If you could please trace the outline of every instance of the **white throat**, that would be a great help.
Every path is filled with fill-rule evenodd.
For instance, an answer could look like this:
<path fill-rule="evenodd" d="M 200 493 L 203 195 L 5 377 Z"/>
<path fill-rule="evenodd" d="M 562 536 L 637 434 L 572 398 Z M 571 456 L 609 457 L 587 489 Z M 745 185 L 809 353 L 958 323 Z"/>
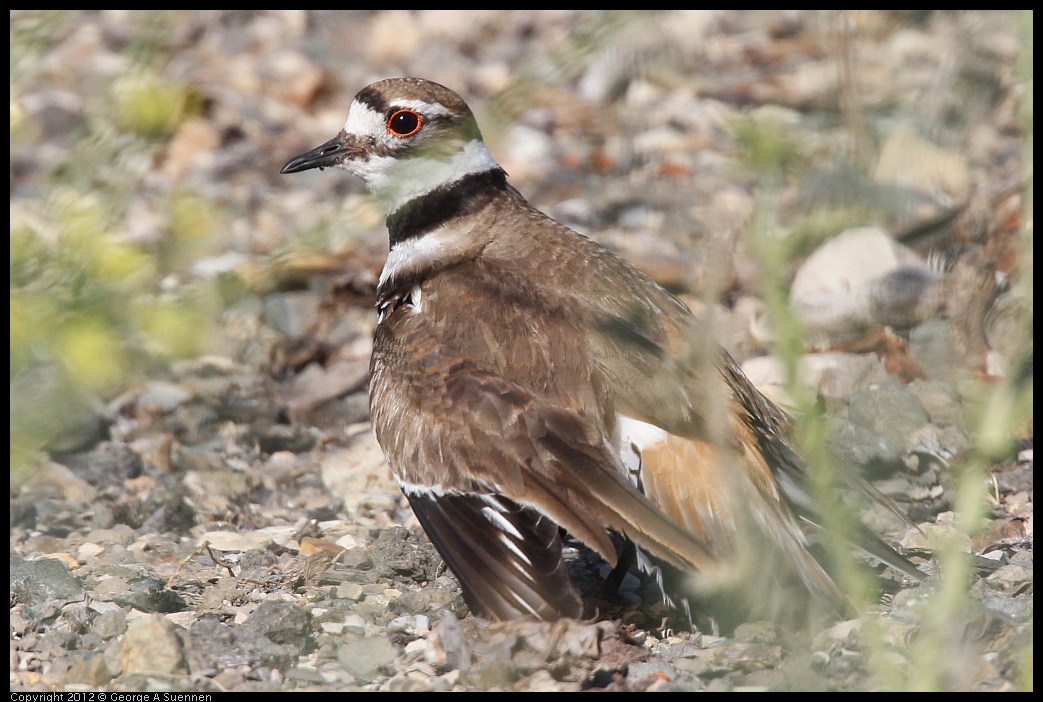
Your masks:
<path fill-rule="evenodd" d="M 387 215 L 391 215 L 405 204 L 436 189 L 456 182 L 468 175 L 493 170 L 499 167 L 482 141 L 477 139 L 468 142 L 464 148 L 446 161 L 418 157 L 410 158 L 397 158 L 393 156 L 372 156 L 365 161 L 358 161 L 347 164 L 354 173 L 363 178 L 367 187 L 383 204 Z"/>

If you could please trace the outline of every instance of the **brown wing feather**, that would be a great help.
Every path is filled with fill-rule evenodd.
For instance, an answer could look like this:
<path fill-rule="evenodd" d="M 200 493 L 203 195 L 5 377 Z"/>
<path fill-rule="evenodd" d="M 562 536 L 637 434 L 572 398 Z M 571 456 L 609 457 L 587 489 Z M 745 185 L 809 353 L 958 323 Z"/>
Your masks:
<path fill-rule="evenodd" d="M 627 480 L 603 433 L 590 419 L 542 400 L 472 360 L 460 358 L 432 338 L 423 315 L 415 315 L 407 303 L 389 313 L 376 332 L 370 405 L 376 433 L 396 476 L 409 496 L 423 493 L 504 496 L 553 520 L 614 564 L 617 558 L 606 527 L 629 537 L 658 558 L 686 571 L 713 571 L 718 564 L 698 538 L 671 520 Z M 466 546 L 465 531 L 473 526 L 457 522 L 459 516 L 445 511 L 438 517 L 448 525 L 436 535 L 448 549 L 462 551 Z"/>
<path fill-rule="evenodd" d="M 604 349 L 602 360 L 610 393 L 617 398 L 617 412 L 664 429 L 668 434 L 664 440 L 641 451 L 641 479 L 644 492 L 668 515 L 694 532 L 726 561 L 741 539 L 767 540 L 783 554 L 810 591 L 839 602 L 844 599 L 826 570 L 810 553 L 802 523 L 820 524 L 805 486 L 807 479 L 802 462 L 787 443 L 788 417 L 753 387 L 728 354 L 707 337 L 707 332 L 682 304 L 652 282 L 644 279 L 625 299 L 642 301 L 655 312 L 644 311 L 640 317 L 617 305 L 614 323 L 588 326 L 592 348 Z M 860 524 L 852 535 L 853 545 L 914 578 L 920 575 L 914 566 Z M 719 440 L 714 442 L 710 412 L 729 407 Z M 752 527 L 757 533 L 743 535 L 740 530 Z"/>

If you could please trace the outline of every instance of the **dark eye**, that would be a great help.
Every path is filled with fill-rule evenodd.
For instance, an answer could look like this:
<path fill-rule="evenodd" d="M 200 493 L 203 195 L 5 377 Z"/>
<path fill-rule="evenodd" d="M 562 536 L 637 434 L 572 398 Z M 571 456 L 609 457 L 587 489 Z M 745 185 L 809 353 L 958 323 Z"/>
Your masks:
<path fill-rule="evenodd" d="M 418 132 L 423 124 L 423 120 L 420 114 L 411 110 L 401 110 L 391 115 L 387 123 L 387 129 L 393 136 L 404 137 L 410 136 Z"/>

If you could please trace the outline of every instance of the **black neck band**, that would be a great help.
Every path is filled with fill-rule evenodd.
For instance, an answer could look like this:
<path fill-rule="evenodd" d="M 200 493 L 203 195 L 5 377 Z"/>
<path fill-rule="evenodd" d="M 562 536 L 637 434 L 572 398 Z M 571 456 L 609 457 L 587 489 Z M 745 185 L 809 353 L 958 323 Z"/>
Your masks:
<path fill-rule="evenodd" d="M 452 219 L 478 211 L 493 197 L 507 188 L 505 171 L 496 167 L 492 170 L 467 175 L 459 180 L 405 203 L 386 219 L 391 245 L 419 236 L 434 229 Z"/>

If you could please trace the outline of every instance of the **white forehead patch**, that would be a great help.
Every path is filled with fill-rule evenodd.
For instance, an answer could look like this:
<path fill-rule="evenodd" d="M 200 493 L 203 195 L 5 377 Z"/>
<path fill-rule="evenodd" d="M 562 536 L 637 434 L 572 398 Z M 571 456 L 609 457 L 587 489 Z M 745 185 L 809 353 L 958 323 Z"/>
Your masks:
<path fill-rule="evenodd" d="M 346 133 L 358 136 L 378 136 L 384 134 L 386 128 L 384 116 L 357 100 L 353 100 L 349 110 L 348 116 L 343 128 Z"/>

